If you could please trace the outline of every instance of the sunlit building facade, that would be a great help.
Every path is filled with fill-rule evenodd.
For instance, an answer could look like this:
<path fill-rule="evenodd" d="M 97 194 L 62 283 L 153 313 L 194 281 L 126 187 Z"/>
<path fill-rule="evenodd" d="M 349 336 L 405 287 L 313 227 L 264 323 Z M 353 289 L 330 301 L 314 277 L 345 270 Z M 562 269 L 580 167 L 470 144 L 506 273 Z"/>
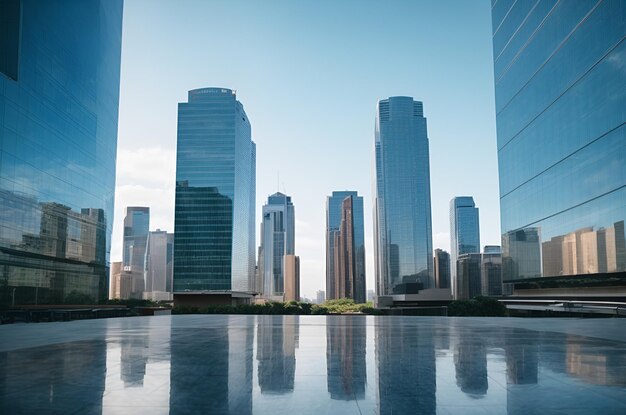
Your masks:
<path fill-rule="evenodd" d="M 503 281 L 510 282 L 545 277 L 578 276 L 582 282 L 588 276 L 612 278 L 626 270 L 626 247 L 624 229 L 626 210 L 626 79 L 624 72 L 624 57 L 626 53 L 626 4 L 622 1 L 546 1 L 532 2 L 492 1 L 494 71 L 495 82 L 503 260 Z"/>
<path fill-rule="evenodd" d="M 1 35 L 0 40 L 0 277 L 11 293 L 11 304 L 95 303 L 108 297 L 108 268 L 114 205 L 123 4 L 121 0 L 94 0 L 58 2 L 9 0 L 0 2 Z"/>
<path fill-rule="evenodd" d="M 175 302 L 177 293 L 248 292 L 254 290 L 254 255 L 255 236 L 254 215 L 256 156 L 255 144 L 251 139 L 251 126 L 242 104 L 237 100 L 235 91 L 223 88 L 203 88 L 189 91 L 188 102 L 180 103 L 178 109 L 178 129 L 176 179 L 173 288 Z"/>
<path fill-rule="evenodd" d="M 326 211 L 326 299 L 352 298 L 357 303 L 364 303 L 366 299 L 365 241 L 364 234 L 363 198 L 355 191 L 334 191 L 331 196 L 327 196 Z"/>
<path fill-rule="evenodd" d="M 429 155 L 429 146 L 426 119 L 423 114 L 423 103 L 410 97 L 392 97 L 378 102 L 375 129 L 375 138 L 374 223 L 374 236 L 376 283 L 377 295 L 403 294 L 405 285 L 418 283 L 424 288 L 434 288 L 431 211 Z"/>

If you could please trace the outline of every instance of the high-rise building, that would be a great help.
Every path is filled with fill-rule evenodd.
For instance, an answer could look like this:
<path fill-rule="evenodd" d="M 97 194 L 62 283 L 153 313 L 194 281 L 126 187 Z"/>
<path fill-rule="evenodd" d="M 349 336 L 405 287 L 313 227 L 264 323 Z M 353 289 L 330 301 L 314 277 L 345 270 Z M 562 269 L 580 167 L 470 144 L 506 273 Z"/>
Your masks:
<path fill-rule="evenodd" d="M 300 260 L 299 256 L 291 255 L 284 255 L 284 292 L 283 301 L 287 302 L 290 301 L 300 301 Z"/>
<path fill-rule="evenodd" d="M 0 277 L 8 286 L 14 304 L 48 304 L 80 301 L 93 303 L 108 298 L 108 264 L 114 203 L 123 4 L 121 0 L 95 0 L 56 2 L 8 0 L 0 3 Z"/>
<path fill-rule="evenodd" d="M 457 260 L 461 255 L 469 253 L 480 253 L 479 212 L 471 196 L 461 196 L 453 198 L 450 202 L 449 214 L 450 218 L 450 227 L 451 249 L 450 257 L 451 265 L 451 283 L 452 293 L 455 299 L 458 297 L 457 283 Z"/>
<path fill-rule="evenodd" d="M 158 229 L 149 233 L 145 265 L 145 287 L 144 298 L 156 301 L 164 301 L 171 300 L 172 293 L 173 261 L 173 256 L 174 234 Z"/>
<path fill-rule="evenodd" d="M 328 299 L 351 298 L 357 303 L 364 303 L 366 299 L 366 285 L 364 231 L 363 208 L 363 198 L 354 191 L 335 191 L 327 198 L 326 215 L 327 224 L 326 231 L 326 290 Z"/>
<path fill-rule="evenodd" d="M 203 304 L 214 301 L 249 301 L 248 293 L 254 291 L 254 254 L 255 236 L 254 217 L 256 154 L 255 145 L 251 138 L 251 126 L 242 104 L 237 100 L 235 91 L 223 88 L 202 88 L 189 91 L 188 102 L 179 103 L 178 120 L 175 213 L 174 252 L 174 274 L 173 279 L 174 301 L 180 304 Z"/>
<path fill-rule="evenodd" d="M 582 2 L 527 2 L 493 1 L 492 12 L 494 66 L 504 283 L 513 283 L 533 278 L 569 276 L 583 284 L 589 278 L 607 277 L 606 273 L 624 273 L 626 269 L 626 254 L 623 222 L 626 218 L 626 87 L 623 62 L 626 51 L 626 4 L 622 1 Z"/>
<path fill-rule="evenodd" d="M 439 249 L 435 249 L 434 262 L 435 286 L 437 288 L 450 288 L 450 254 L 443 250 Z"/>
<path fill-rule="evenodd" d="M 325 291 L 323 290 L 318 290 L 316 293 L 316 304 L 321 304 L 325 302 L 326 300 Z"/>
<path fill-rule="evenodd" d="M 423 103 L 410 97 L 393 97 L 379 101 L 377 108 L 375 134 L 374 231 L 376 286 L 377 296 L 405 292 L 406 284 L 421 284 L 423 288 L 431 288 L 435 286 L 433 273 L 429 154 L 426 119 L 423 115 Z"/>
<path fill-rule="evenodd" d="M 141 299 L 146 288 L 146 282 L 144 279 L 144 273 L 146 266 L 146 261 L 150 215 L 148 207 L 127 207 L 125 210 L 123 244 L 122 271 L 131 275 L 132 281 L 131 297 Z"/>
<path fill-rule="evenodd" d="M 346 297 L 345 291 L 343 297 L 337 290 L 337 286 L 341 284 L 345 289 L 347 278 L 351 281 L 349 290 L 353 293 L 349 298 L 354 298 L 357 303 L 365 302 L 365 284 L 366 280 L 363 203 L 363 198 L 355 191 L 334 191 L 331 196 L 327 196 L 326 209 L 326 299 L 336 299 Z M 350 275 L 346 275 L 345 260 L 343 263 L 344 271 L 335 265 L 340 262 L 339 254 L 350 257 L 348 266 Z M 346 236 L 341 247 L 335 245 L 335 238 L 339 243 L 342 227 L 342 222 L 345 226 L 344 233 L 350 233 L 351 237 Z M 348 210 L 344 209 L 344 202 L 352 207 Z M 345 252 L 348 246 L 351 252 Z M 348 213 L 350 218 L 345 217 Z"/>
<path fill-rule="evenodd" d="M 278 192 L 269 196 L 267 202 L 262 209 L 261 242 L 259 253 L 262 257 L 259 261 L 259 274 L 262 279 L 262 292 L 264 298 L 282 301 L 285 289 L 285 255 L 295 255 L 295 209 L 290 196 Z"/>
<path fill-rule="evenodd" d="M 462 300 L 469 299 L 479 295 L 488 296 L 500 296 L 503 294 L 502 275 L 502 255 L 499 253 L 472 253 L 460 255 L 457 261 L 458 266 L 457 281 L 457 295 L 456 299 Z"/>

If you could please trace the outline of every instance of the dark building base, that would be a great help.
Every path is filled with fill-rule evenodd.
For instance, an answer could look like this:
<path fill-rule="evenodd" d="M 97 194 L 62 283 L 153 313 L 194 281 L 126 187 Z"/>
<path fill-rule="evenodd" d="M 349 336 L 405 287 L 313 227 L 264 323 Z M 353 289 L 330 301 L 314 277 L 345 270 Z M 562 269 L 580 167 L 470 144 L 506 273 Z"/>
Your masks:
<path fill-rule="evenodd" d="M 234 306 L 242 304 L 250 304 L 253 300 L 253 295 L 248 293 L 230 292 L 203 292 L 201 293 L 174 293 L 173 298 L 175 307 L 195 307 L 200 308 L 215 305 L 225 305 Z"/>

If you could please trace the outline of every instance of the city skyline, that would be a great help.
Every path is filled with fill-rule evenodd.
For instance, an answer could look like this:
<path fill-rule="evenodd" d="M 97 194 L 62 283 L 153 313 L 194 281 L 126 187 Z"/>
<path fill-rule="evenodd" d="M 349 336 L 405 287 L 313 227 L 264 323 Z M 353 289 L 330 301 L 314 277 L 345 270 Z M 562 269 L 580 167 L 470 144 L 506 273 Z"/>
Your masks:
<path fill-rule="evenodd" d="M 164 2 L 129 1 L 125 3 L 115 224 L 111 261 L 119 260 L 121 251 L 117 241 L 123 207 L 131 205 L 151 206 L 151 227 L 173 231 L 176 104 L 185 100 L 188 89 L 212 86 L 235 89 L 251 120 L 253 138 L 257 143 L 257 213 L 267 195 L 280 191 L 291 195 L 298 203 L 296 250 L 301 259 L 301 295 L 311 298 L 325 286 L 325 197 L 334 190 L 355 189 L 364 199 L 364 212 L 367 289 L 374 287 L 371 179 L 372 126 L 378 100 L 397 95 L 407 95 L 424 102 L 429 123 L 432 192 L 433 248 L 449 249 L 447 202 L 456 194 L 473 194 L 486 219 L 481 224 L 484 243 L 500 245 L 495 136 L 495 121 L 489 1 L 470 5 L 441 2 L 434 4 L 399 4 L 390 8 L 361 1 L 352 34 L 345 34 L 344 19 L 354 20 L 354 6 L 322 2 L 315 5 L 281 3 L 266 5 L 231 3 L 180 2 L 175 5 Z M 209 53 L 199 53 L 189 42 L 192 25 L 194 36 L 201 36 Z M 479 163 L 466 156 L 478 147 L 484 155 Z M 202 16 L 217 14 L 224 16 L 206 25 Z M 349 104 L 327 99 L 334 94 L 349 99 Z M 380 23 L 390 28 L 380 33 L 369 30 Z M 223 36 L 233 24 L 236 29 L 231 40 Z M 313 28 L 321 25 L 327 29 L 321 33 Z M 277 13 L 287 19 L 270 18 Z M 331 60 L 336 70 L 326 68 Z"/>

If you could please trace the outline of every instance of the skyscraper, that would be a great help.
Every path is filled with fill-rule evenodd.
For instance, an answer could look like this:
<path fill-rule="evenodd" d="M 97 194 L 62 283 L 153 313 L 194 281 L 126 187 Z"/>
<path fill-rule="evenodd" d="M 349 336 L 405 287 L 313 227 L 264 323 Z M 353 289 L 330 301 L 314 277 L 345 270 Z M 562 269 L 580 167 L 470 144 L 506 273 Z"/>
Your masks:
<path fill-rule="evenodd" d="M 326 287 L 327 299 L 352 298 L 357 303 L 364 303 L 366 299 L 366 290 L 365 283 L 366 279 L 365 262 L 363 205 L 363 198 L 355 191 L 336 191 L 327 197 L 326 216 Z"/>
<path fill-rule="evenodd" d="M 260 253 L 264 256 L 260 264 L 259 273 L 262 278 L 263 298 L 282 301 L 285 289 L 285 255 L 295 255 L 295 209 L 290 196 L 278 192 L 268 197 L 267 203 L 262 208 L 261 243 Z"/>
<path fill-rule="evenodd" d="M 443 250 L 439 249 L 435 249 L 434 260 L 434 269 L 436 288 L 450 288 L 450 257 L 449 253 Z"/>
<path fill-rule="evenodd" d="M 121 0 L 92 0 L 59 2 L 10 0 L 0 2 L 0 180 L 0 278 L 9 286 L 14 304 L 45 304 L 81 301 L 94 302 L 106 299 L 108 288 L 108 262 L 114 203 L 123 4 Z"/>
<path fill-rule="evenodd" d="M 146 266 L 146 259 L 149 229 L 149 223 L 150 215 L 148 207 L 125 207 L 122 271 L 131 275 L 132 281 L 131 297 L 141 299 L 146 288 L 146 282 L 144 279 L 144 273 Z"/>
<path fill-rule="evenodd" d="M 155 301 L 161 301 L 170 300 L 172 291 L 173 261 L 173 254 L 174 234 L 158 229 L 149 233 L 145 265 L 145 292 L 144 297 Z"/>
<path fill-rule="evenodd" d="M 377 295 L 387 295 L 395 292 L 402 293 L 406 283 L 421 283 L 424 289 L 434 287 L 433 268 L 429 159 L 429 149 L 426 120 L 423 114 L 423 103 L 410 97 L 392 97 L 378 102 L 375 133 L 374 233 Z"/>
<path fill-rule="evenodd" d="M 178 104 L 178 122 L 174 248 L 174 301 L 180 304 L 187 303 L 201 304 L 224 297 L 218 301 L 240 298 L 244 301 L 248 296 L 239 294 L 252 291 L 254 282 L 254 215 L 256 155 L 255 145 L 251 138 L 251 125 L 241 103 L 237 101 L 235 91 L 223 88 L 202 88 L 189 91 L 188 102 Z"/>
<path fill-rule="evenodd" d="M 457 279 L 457 260 L 461 255 L 469 253 L 480 253 L 479 212 L 471 196 L 461 196 L 453 198 L 450 202 L 450 227 L 451 249 L 450 262 L 451 260 L 451 281 L 452 293 L 455 299 L 458 294 L 456 285 Z"/>
<path fill-rule="evenodd" d="M 626 271 L 623 222 L 626 217 L 626 78 L 624 74 L 624 57 L 626 53 L 626 4 L 622 1 L 582 2 L 500 2 L 493 2 L 492 15 L 501 216 L 501 229 L 503 237 L 503 278 L 505 283 L 540 277 L 575 275 L 583 282 L 590 274 L 621 273 Z M 618 264 L 609 270 L 607 263 Z"/>
<path fill-rule="evenodd" d="M 293 255 L 284 255 L 284 292 L 283 301 L 287 302 L 290 301 L 300 301 L 300 257 Z"/>

